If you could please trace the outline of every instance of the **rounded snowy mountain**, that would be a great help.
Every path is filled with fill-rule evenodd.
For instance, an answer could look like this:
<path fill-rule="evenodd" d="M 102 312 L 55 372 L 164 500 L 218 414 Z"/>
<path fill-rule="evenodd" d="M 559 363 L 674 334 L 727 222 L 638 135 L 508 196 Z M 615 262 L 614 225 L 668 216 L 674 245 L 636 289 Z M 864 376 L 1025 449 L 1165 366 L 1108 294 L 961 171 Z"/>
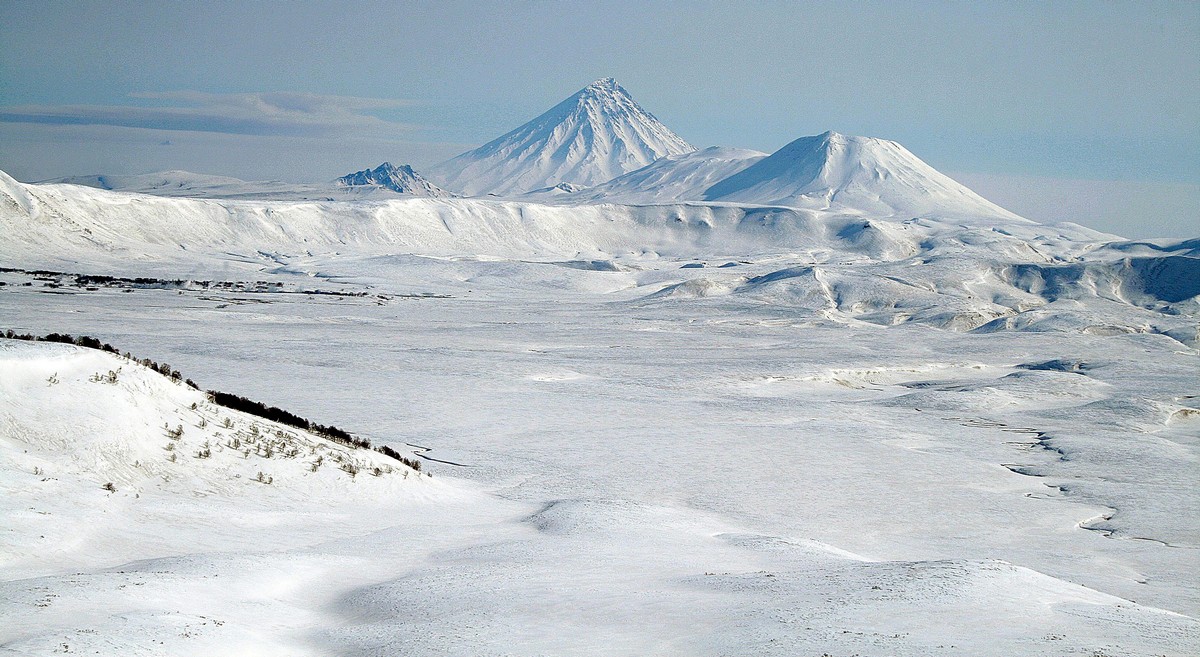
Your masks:
<path fill-rule="evenodd" d="M 798 207 L 818 210 L 851 211 L 878 216 L 903 216 L 986 217 L 1023 221 L 1020 217 L 990 202 L 927 164 L 896 142 L 877 138 L 844 135 L 831 131 L 818 135 L 797 139 L 769 156 L 709 187 L 703 194 L 704 200 Z"/>

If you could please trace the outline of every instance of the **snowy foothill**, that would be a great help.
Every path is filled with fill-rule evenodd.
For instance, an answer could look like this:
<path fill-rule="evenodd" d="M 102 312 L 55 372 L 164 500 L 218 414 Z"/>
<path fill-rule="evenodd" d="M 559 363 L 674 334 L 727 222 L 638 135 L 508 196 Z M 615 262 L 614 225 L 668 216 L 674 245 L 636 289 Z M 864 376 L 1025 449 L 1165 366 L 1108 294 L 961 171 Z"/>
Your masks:
<path fill-rule="evenodd" d="M 236 410 L 131 358 L 74 344 L 0 338 L 0 654 L 243 655 L 1193 655 L 1200 652 L 1200 390 L 1200 246 L 1195 239 L 1127 240 L 1072 224 L 1038 225 L 989 203 L 890 141 L 830 133 L 797 139 L 773 154 L 729 148 L 693 149 L 605 78 L 523 127 L 426 173 L 383 164 L 326 185 L 356 196 L 331 197 L 195 175 L 22 184 L 0 172 L 0 327 L 21 333 L 86 335 L 178 368 L 184 378 L 343 430 L 422 465 L 418 472 L 395 458 Z"/>

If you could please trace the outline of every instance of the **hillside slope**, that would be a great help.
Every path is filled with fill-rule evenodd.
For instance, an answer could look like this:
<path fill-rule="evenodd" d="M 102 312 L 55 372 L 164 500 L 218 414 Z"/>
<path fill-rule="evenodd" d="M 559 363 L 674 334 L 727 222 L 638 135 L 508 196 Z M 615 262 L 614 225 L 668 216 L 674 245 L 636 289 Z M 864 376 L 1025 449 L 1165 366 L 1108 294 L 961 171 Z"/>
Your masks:
<path fill-rule="evenodd" d="M 710 147 L 698 151 L 666 156 L 642 168 L 613 179 L 605 183 L 574 193 L 567 197 L 571 200 L 634 204 L 649 203 L 668 203 L 703 200 L 704 192 L 714 184 L 749 167 L 768 155 L 754 150 L 720 147 Z"/>

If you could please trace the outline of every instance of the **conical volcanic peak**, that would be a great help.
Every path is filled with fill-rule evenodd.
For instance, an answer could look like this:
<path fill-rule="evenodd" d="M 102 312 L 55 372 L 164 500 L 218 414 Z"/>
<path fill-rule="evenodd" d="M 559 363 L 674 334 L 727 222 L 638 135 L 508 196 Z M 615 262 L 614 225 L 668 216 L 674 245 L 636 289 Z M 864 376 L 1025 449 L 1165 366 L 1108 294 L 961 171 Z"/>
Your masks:
<path fill-rule="evenodd" d="M 452 195 L 430 182 L 407 165 L 395 166 L 389 162 L 385 162 L 374 169 L 368 169 L 349 174 L 336 179 L 336 184 L 346 186 L 364 186 L 375 185 L 389 189 L 398 193 L 426 197 L 446 197 Z"/>
<path fill-rule="evenodd" d="M 429 175 L 445 187 L 471 195 L 492 194 L 510 196 L 567 183 L 583 187 L 593 186 L 642 167 L 664 156 L 690 152 L 696 150 L 645 110 L 612 78 L 601 78 L 522 126 L 478 148 L 460 155 L 431 169 Z"/>
<path fill-rule="evenodd" d="M 1016 215 L 995 205 L 928 165 L 896 142 L 877 138 L 845 135 L 830 131 L 819 135 L 799 138 L 759 162 L 711 186 L 703 195 L 706 200 L 792 206 L 824 210 L 847 210 L 882 216 L 979 216 L 1021 220 Z"/>

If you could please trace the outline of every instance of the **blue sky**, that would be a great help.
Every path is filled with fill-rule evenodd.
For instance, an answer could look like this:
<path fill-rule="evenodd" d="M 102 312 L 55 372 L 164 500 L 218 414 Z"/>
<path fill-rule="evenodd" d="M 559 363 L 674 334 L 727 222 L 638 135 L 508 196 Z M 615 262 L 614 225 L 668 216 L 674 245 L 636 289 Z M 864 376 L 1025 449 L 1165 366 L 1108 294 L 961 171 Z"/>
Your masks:
<path fill-rule="evenodd" d="M 1132 236 L 1200 234 L 1200 4 L 1098 2 L 912 3 L 588 2 L 488 3 L 64 2 L 0 2 L 0 168 L 25 181 L 89 173 L 134 173 L 177 168 L 256 179 L 322 180 L 386 160 L 426 166 L 484 142 L 529 119 L 596 78 L 613 75 L 651 112 L 696 146 L 729 145 L 772 151 L 798 137 L 832 130 L 896 139 L 928 162 L 1011 209 L 1042 221 L 1071 220 Z"/>

